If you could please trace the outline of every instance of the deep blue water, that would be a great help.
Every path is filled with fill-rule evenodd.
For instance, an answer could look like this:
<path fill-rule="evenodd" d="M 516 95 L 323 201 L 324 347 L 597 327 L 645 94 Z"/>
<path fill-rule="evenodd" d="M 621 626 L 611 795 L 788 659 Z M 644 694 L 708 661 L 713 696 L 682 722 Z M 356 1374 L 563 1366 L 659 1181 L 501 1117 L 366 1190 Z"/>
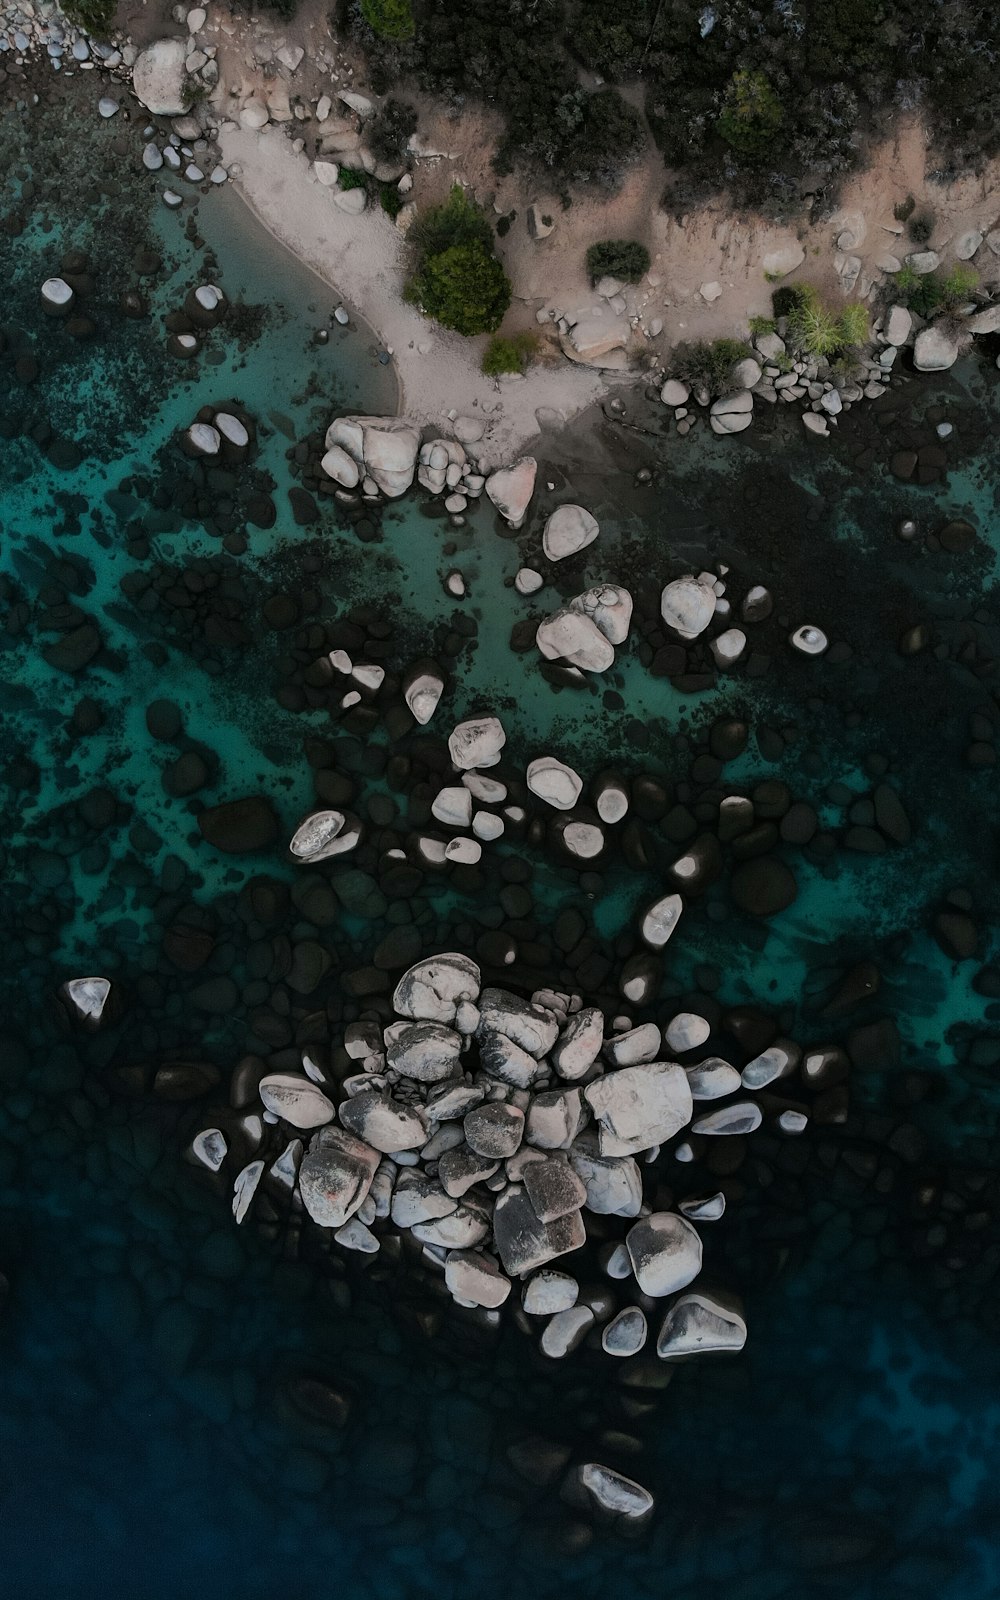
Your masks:
<path fill-rule="evenodd" d="M 971 364 L 938 387 L 905 379 L 897 398 L 848 421 L 829 452 L 806 449 L 793 416 L 764 420 L 748 442 L 668 439 L 662 412 L 635 398 L 626 430 L 598 419 L 539 443 L 544 491 L 517 541 L 481 506 L 458 531 L 417 496 L 358 526 L 325 501 L 318 521 L 297 525 L 288 496 L 301 466 L 286 455 L 340 409 L 391 407 L 391 378 L 360 327 L 314 342 L 335 301 L 249 224 L 231 194 L 201 199 L 193 239 L 134 170 L 138 134 L 79 118 L 71 96 L 46 108 L 45 152 L 22 124 L 4 126 L 12 182 L 0 252 L 8 288 L 0 382 L 4 1009 L 0 1032 L 0 1266 L 9 1284 L 0 1324 L 4 1590 L 26 1597 L 268 1596 L 312 1587 L 348 1596 L 611 1594 L 924 1600 L 1000 1594 L 996 1537 L 1000 1303 L 996 834 L 997 388 L 989 367 Z M 303 691 L 315 626 L 384 624 L 390 672 L 428 651 L 449 654 L 455 673 L 429 737 L 483 705 L 501 712 L 516 761 L 553 748 L 589 778 L 607 764 L 661 778 L 677 807 L 695 806 L 716 782 L 745 791 L 776 778 L 814 807 L 830 847 L 785 852 L 799 880 L 796 902 L 766 925 L 737 912 L 722 881 L 689 911 L 671 949 L 654 1015 L 670 1015 L 679 1000 L 767 1006 L 797 1038 L 846 1041 L 854 1058 L 846 1122 L 815 1122 L 799 1141 L 759 1135 L 725 1179 L 732 1203 L 706 1248 L 712 1273 L 744 1294 L 751 1340 L 738 1360 L 628 1374 L 589 1352 L 547 1363 L 512 1324 L 494 1337 L 464 1322 L 414 1278 L 331 1256 L 284 1214 L 235 1230 L 227 1192 L 183 1158 L 243 1053 L 282 1053 L 356 1015 L 389 935 L 423 949 L 468 948 L 514 921 L 521 954 L 508 977 L 528 990 L 565 969 L 555 919 L 574 910 L 592 941 L 598 992 L 612 994 L 638 909 L 656 886 L 674 812 L 581 876 L 533 837 L 499 848 L 475 877 L 430 877 L 396 898 L 373 851 L 295 885 L 280 851 L 222 857 L 200 838 L 197 808 L 254 792 L 270 797 L 286 831 L 335 776 L 387 838 L 422 820 L 411 774 L 430 753 L 364 717 L 333 719 Z M 543 517 L 566 481 L 602 522 L 602 538 L 560 588 L 618 577 L 640 597 L 632 643 L 595 693 L 556 692 L 509 636 L 529 607 L 504 583 L 537 551 Z M 764 581 L 776 594 L 776 616 L 732 679 L 678 689 L 656 670 L 640 599 L 675 573 L 723 559 L 735 594 Z M 659 1512 L 643 1539 L 625 1543 L 560 1500 L 562 1466 L 607 1459 L 654 1490 Z M 234 400 L 258 423 L 258 455 L 237 481 L 195 482 L 175 440 L 202 404 Z M 53 998 L 60 982 L 84 968 L 115 975 L 128 1001 L 120 1022 L 92 1037 L 64 1033 Z M 190 371 L 167 353 L 162 318 L 205 278 L 222 284 L 233 307 Z M 37 287 L 69 249 L 87 252 L 89 338 L 41 316 Z M 846 844 L 876 781 L 890 782 L 913 824 L 913 840 L 874 856 Z M 955 421 L 944 478 L 917 490 L 886 472 L 894 449 L 929 443 L 941 417 Z M 212 1063 L 221 1083 L 198 1102 L 164 1102 L 140 1068 L 168 1060 Z M 282 942 L 321 944 L 332 974 L 305 996 L 283 983 Z M 751 723 L 747 753 L 705 777 L 706 730 L 723 714 Z M 163 270 L 142 280 L 150 314 L 129 322 L 117 307 L 141 245 L 162 255 Z M 976 949 L 959 962 L 934 938 L 933 918 L 949 907 L 972 916 Z M 46 648 L 92 622 L 101 648 L 74 674 L 51 664 Z M 793 657 L 783 639 L 803 619 L 821 624 L 839 649 L 820 663 Z M 878 992 L 824 1016 L 837 985 L 865 961 L 879 969 Z M 952 554 L 934 534 L 959 515 L 977 530 L 971 548 Z M 146 709 L 163 698 L 180 710 L 180 732 L 151 736 Z M 510 1451 L 528 1439 L 551 1481 L 528 1482 Z M 274 500 L 274 527 L 247 524 L 250 490 Z M 175 766 L 184 754 L 204 762 L 204 782 L 185 794 Z M 200 965 L 171 959 L 195 927 L 208 941 Z M 304 1404 L 304 1378 L 341 1397 L 322 1414 Z M 457 609 L 440 580 L 457 565 L 471 597 Z M 922 622 L 927 648 L 904 655 L 900 636 Z M 902 514 L 921 523 L 913 544 L 894 537 Z M 29 350 L 39 365 L 31 383 L 11 356 Z"/>

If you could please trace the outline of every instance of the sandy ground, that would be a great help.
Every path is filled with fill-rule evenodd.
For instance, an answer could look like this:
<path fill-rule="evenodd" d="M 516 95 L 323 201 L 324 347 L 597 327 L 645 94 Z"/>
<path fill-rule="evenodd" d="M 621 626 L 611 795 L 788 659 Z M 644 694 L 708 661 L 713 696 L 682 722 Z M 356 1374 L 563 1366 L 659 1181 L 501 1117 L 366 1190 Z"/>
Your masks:
<path fill-rule="evenodd" d="M 259 133 L 229 128 L 220 133 L 221 156 L 226 166 L 240 168 L 236 189 L 265 226 L 342 296 L 349 310 L 356 310 L 394 357 L 401 389 L 400 412 L 424 424 L 442 425 L 457 414 L 482 418 L 489 425 L 484 445 L 478 453 L 492 465 L 511 459 L 539 430 L 538 412 L 548 421 L 568 420 L 606 391 L 600 373 L 564 362 L 537 365 L 522 379 L 503 379 L 499 388 L 478 369 L 487 338 L 466 339 L 439 329 L 401 299 L 406 275 L 406 245 L 391 221 L 379 210 L 352 217 L 338 210 L 329 191 L 312 179 L 306 158 L 296 153 L 279 127 Z"/>

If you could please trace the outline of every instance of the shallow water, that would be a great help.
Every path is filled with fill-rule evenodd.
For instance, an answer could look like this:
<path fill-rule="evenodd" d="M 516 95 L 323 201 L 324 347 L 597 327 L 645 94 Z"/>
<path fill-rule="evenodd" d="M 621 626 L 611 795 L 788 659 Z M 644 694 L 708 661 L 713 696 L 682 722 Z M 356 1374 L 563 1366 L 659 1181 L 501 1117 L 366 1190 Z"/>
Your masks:
<path fill-rule="evenodd" d="M 124 132 L 78 120 L 71 94 L 52 132 L 62 187 L 19 127 L 4 127 L 12 171 L 33 167 L 23 231 L 0 247 L 10 289 L 5 315 L 38 351 L 39 379 L 20 388 L 2 364 L 3 710 L 5 1007 L 0 1039 L 0 1266 L 10 1283 L 2 1318 L 3 1571 L 22 1596 L 265 1596 L 322 1583 L 354 1597 L 574 1593 L 920 1600 L 1000 1594 L 993 1467 L 998 1441 L 998 1008 L 979 975 L 997 956 L 995 768 L 969 763 L 996 728 L 997 386 L 973 365 L 940 385 L 901 384 L 898 417 L 851 419 L 827 455 L 806 448 L 791 417 L 762 418 L 750 441 L 668 438 L 661 410 L 631 401 L 626 426 L 602 418 L 539 442 L 541 492 L 523 536 L 511 538 L 485 504 L 458 530 L 417 494 L 364 524 L 325 501 L 317 522 L 296 526 L 288 497 L 303 467 L 285 454 L 342 409 L 390 406 L 391 380 L 363 328 L 313 343 L 336 301 L 221 194 L 199 201 L 196 245 L 109 142 Z M 295 879 L 277 848 L 247 857 L 213 853 L 196 827 L 199 805 L 266 793 L 288 833 L 331 771 L 351 778 L 354 804 L 387 834 L 425 825 L 421 796 L 398 778 L 384 724 L 310 707 L 302 690 L 313 624 L 353 618 L 383 627 L 388 670 L 453 649 L 454 672 L 430 735 L 487 706 L 504 718 L 513 766 L 551 749 L 590 779 L 606 765 L 659 775 L 677 806 L 698 805 L 692 764 L 714 719 L 732 713 L 752 724 L 748 750 L 710 781 L 745 792 L 774 777 L 815 808 L 831 850 L 784 848 L 799 883 L 793 906 L 765 924 L 737 912 L 722 881 L 689 907 L 669 952 L 655 1012 L 758 1002 L 801 1040 L 855 1037 L 849 1117 L 791 1140 L 762 1132 L 726 1179 L 734 1203 L 705 1245 L 709 1274 L 744 1294 L 751 1340 L 738 1360 L 678 1368 L 667 1389 L 647 1391 L 588 1350 L 548 1363 L 514 1326 L 492 1336 L 445 1309 L 421 1283 L 325 1253 L 295 1218 L 233 1228 L 227 1191 L 183 1158 L 243 1052 L 293 1052 L 324 1016 L 333 1032 L 360 1009 L 386 940 L 406 934 L 419 949 L 469 948 L 514 920 L 520 952 L 509 978 L 527 990 L 567 970 L 558 917 L 578 912 L 607 994 L 671 849 L 663 815 L 582 875 L 531 836 L 492 849 L 479 872 L 426 878 L 398 899 L 368 845 L 345 868 Z M 682 691 L 654 671 L 642 597 L 679 572 L 722 560 L 736 598 L 757 581 L 774 588 L 777 609 L 732 677 Z M 603 578 L 626 582 L 640 598 L 632 640 L 597 691 L 557 691 L 509 640 L 512 624 Z M 252 471 L 278 508 L 273 529 L 246 526 L 247 479 L 210 485 L 211 515 L 185 516 L 176 435 L 203 403 L 242 402 L 260 429 Z M 527 1436 L 543 1439 L 558 1461 L 609 1460 L 655 1491 L 659 1515 L 642 1540 L 627 1544 L 560 1501 L 558 1481 L 528 1483 L 507 1452 Z M 568 484 L 601 520 L 601 539 L 531 602 L 504 585 L 539 552 L 542 520 Z M 933 434 L 928 407 L 956 420 L 945 482 L 913 490 L 861 455 L 870 437 Z M 39 313 L 36 288 L 69 247 L 91 254 L 95 335 L 78 343 Z M 62 1033 L 52 999 L 60 981 L 84 968 L 114 974 L 128 998 L 122 1021 L 92 1037 Z M 167 356 L 160 318 L 208 276 L 239 310 L 211 333 L 193 374 Z M 843 847 L 852 805 L 889 781 L 913 822 L 913 840 L 876 856 Z M 177 1105 L 137 1090 L 137 1063 L 206 1060 L 223 1073 L 216 1097 Z M 932 935 L 931 920 L 951 890 L 966 891 L 978 935 L 974 958 L 956 963 Z M 126 322 L 115 307 L 140 241 L 165 255 L 147 318 Z M 41 654 L 76 619 L 72 604 L 99 626 L 103 648 L 74 676 Z M 288 988 L 280 941 L 323 946 L 333 974 L 306 994 Z M 867 960 L 880 969 L 878 994 L 830 1018 L 822 1010 L 847 972 Z M 828 631 L 837 656 L 808 662 L 786 650 L 787 631 L 807 619 Z M 953 557 L 923 535 L 961 513 L 976 523 L 973 548 Z M 347 1419 L 303 1414 L 303 1376 L 342 1392 Z M 168 793 L 163 776 L 186 751 L 205 760 L 206 782 L 190 794 Z M 73 158 L 116 176 L 103 228 Z M 170 959 L 181 927 L 208 933 L 210 955 L 192 970 Z M 147 731 L 146 708 L 163 697 L 180 708 L 182 731 L 165 741 Z M 247 886 L 264 875 L 294 896 L 269 922 Z M 75 467 L 49 464 L 45 425 L 81 447 Z M 928 649 L 901 656 L 899 634 L 921 620 L 934 624 Z M 899 1031 L 866 1051 L 855 1032 L 883 1017 Z M 465 574 L 471 598 L 458 606 L 442 587 L 451 567 Z M 905 546 L 892 531 L 901 514 L 918 517 L 922 537 Z M 396 744 L 417 765 L 424 747 L 410 735 Z"/>

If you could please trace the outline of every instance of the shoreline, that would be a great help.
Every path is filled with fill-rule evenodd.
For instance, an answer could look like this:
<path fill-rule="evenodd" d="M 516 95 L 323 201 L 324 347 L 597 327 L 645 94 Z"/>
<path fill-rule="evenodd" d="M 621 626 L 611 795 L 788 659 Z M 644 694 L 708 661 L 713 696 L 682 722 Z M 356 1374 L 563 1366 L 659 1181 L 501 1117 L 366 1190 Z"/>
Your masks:
<path fill-rule="evenodd" d="M 534 367 L 522 378 L 506 379 L 500 387 L 478 368 L 486 336 L 467 340 L 435 325 L 402 300 L 405 242 L 388 218 L 368 212 L 356 217 L 337 210 L 332 194 L 311 178 L 307 161 L 295 152 L 279 130 L 256 133 L 230 126 L 219 130 L 220 159 L 230 169 L 232 189 L 260 225 L 346 304 L 392 358 L 397 387 L 397 413 L 423 426 L 446 428 L 457 414 L 471 416 L 486 424 L 479 455 L 482 463 L 498 466 L 522 453 L 546 423 L 563 426 L 620 385 L 635 382 L 636 374 L 611 375 L 565 362 Z"/>

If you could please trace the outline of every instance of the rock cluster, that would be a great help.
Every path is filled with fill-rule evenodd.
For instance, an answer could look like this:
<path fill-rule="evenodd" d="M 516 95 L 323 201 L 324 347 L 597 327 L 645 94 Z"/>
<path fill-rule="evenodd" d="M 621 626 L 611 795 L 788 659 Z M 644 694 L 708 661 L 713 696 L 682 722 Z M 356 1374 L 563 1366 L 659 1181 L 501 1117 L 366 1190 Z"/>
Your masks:
<path fill-rule="evenodd" d="M 258 1081 L 263 1123 L 275 1127 L 277 1147 L 246 1162 L 232 1182 L 236 1221 L 246 1218 L 262 1181 L 294 1191 L 310 1219 L 346 1250 L 374 1255 L 389 1237 L 402 1235 L 459 1306 L 494 1319 L 508 1303 L 528 1331 L 538 1326 L 542 1353 L 561 1359 L 585 1341 L 616 1358 L 635 1356 L 647 1343 L 649 1317 L 657 1318 L 656 1351 L 662 1360 L 742 1349 L 747 1329 L 737 1302 L 701 1282 L 703 1247 L 698 1227 L 724 1214 L 723 1194 L 671 1198 L 662 1185 L 660 1154 L 690 1161 L 689 1140 L 743 1135 L 761 1125 L 765 1113 L 755 1096 L 797 1072 L 802 1054 L 790 1040 L 778 1040 L 738 1068 L 715 1055 L 691 1059 L 710 1047 L 711 1023 L 687 1011 L 661 1026 L 606 1014 L 577 995 L 542 989 L 529 997 L 483 981 L 479 964 L 464 954 L 449 952 L 421 959 L 401 975 L 392 998 L 393 1021 L 351 1023 L 342 1041 L 349 1071 L 339 1079 L 304 1049 L 302 1071 L 265 1072 Z M 192 1158 L 215 1173 L 229 1151 L 222 1128 L 205 1128 L 193 1140 Z M 657 946 L 674 931 L 677 896 L 647 908 L 642 931 Z M 607 1289 L 589 1290 L 588 1219 L 598 1221 Z M 798 1107 L 793 1128 L 785 1101 L 773 1125 L 788 1134 L 802 1130 L 808 1113 Z M 322 849 L 327 841 L 314 827 L 301 849 Z"/>

